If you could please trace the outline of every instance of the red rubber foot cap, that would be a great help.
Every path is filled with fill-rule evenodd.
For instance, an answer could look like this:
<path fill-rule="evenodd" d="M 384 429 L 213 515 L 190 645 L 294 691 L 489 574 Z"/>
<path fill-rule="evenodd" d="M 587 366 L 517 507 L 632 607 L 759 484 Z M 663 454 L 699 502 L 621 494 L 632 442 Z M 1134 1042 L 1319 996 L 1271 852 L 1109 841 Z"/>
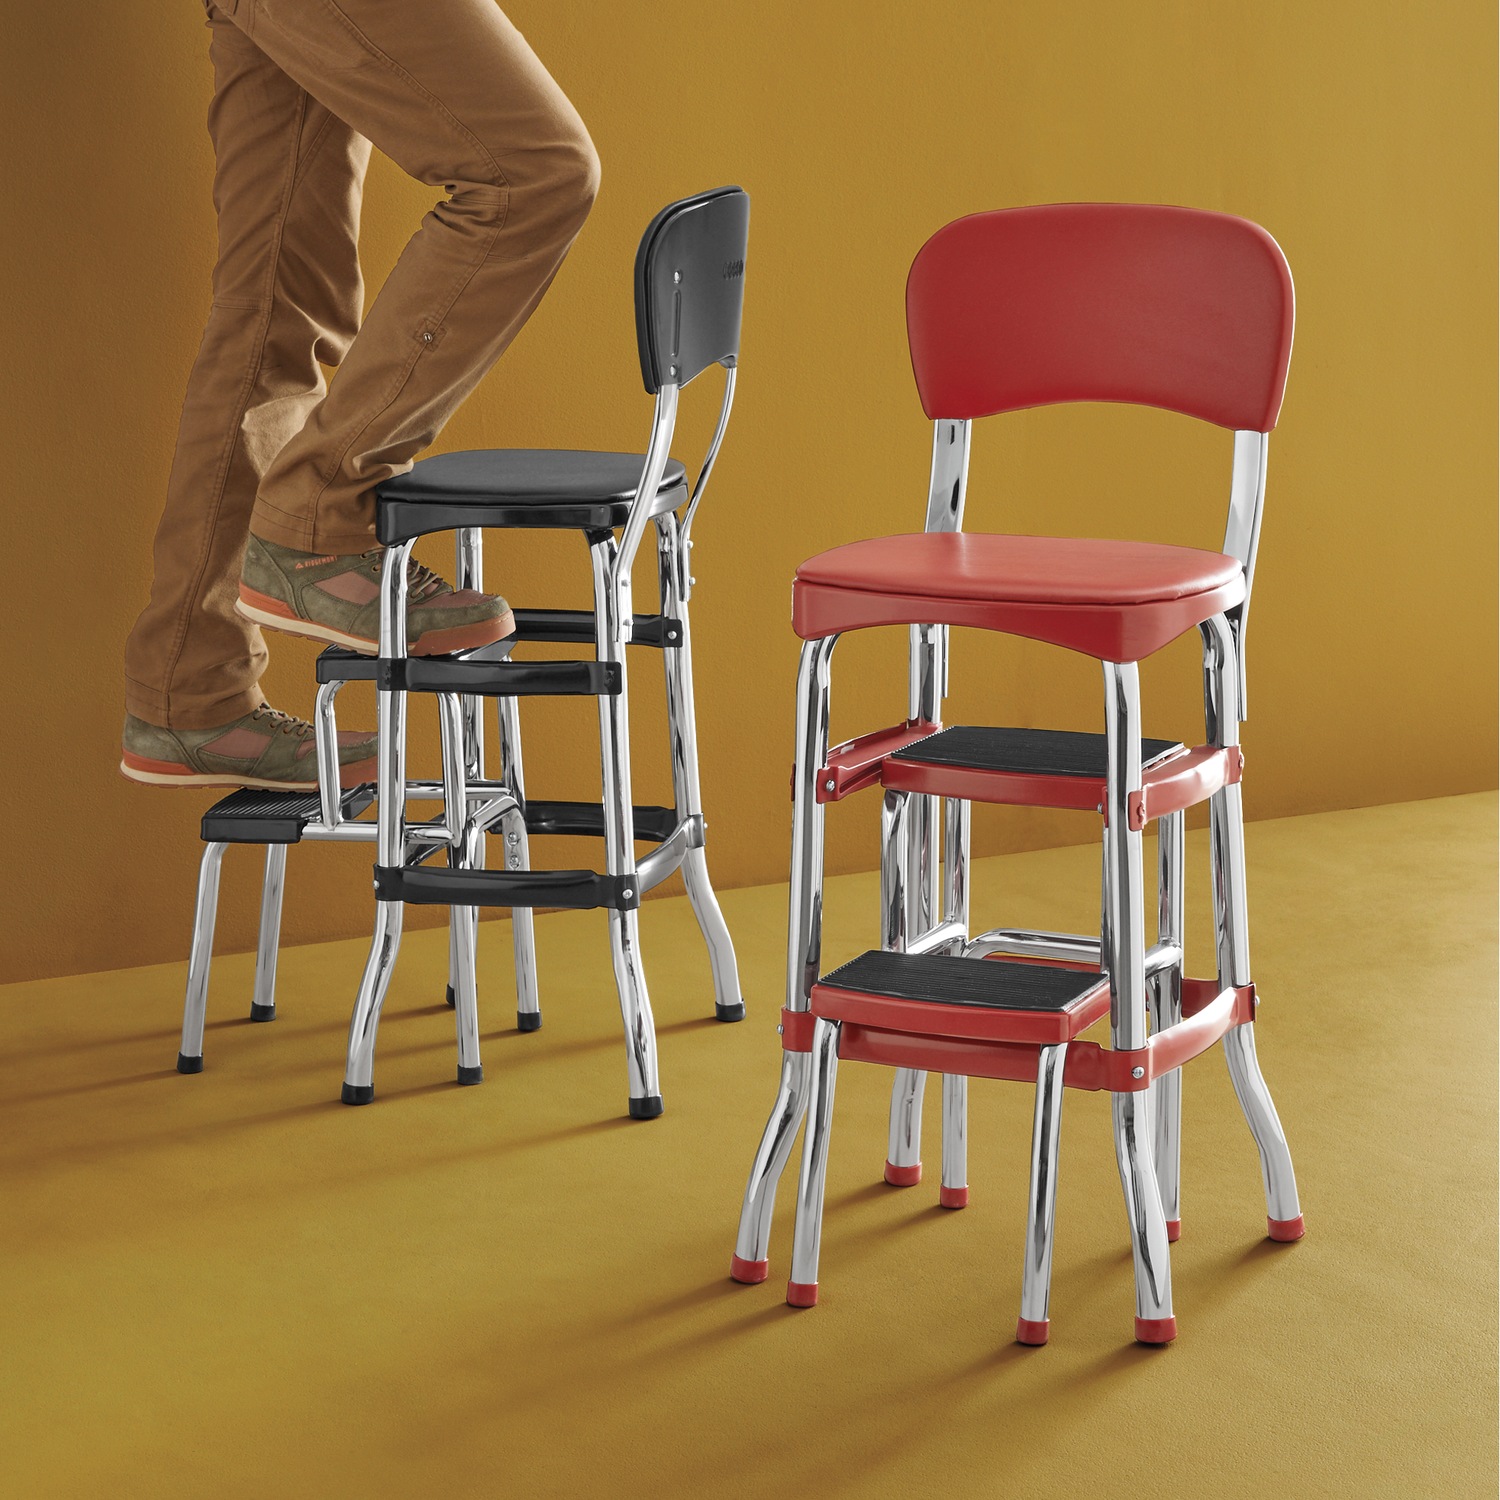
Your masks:
<path fill-rule="evenodd" d="M 884 1179 L 886 1183 L 900 1187 L 914 1186 L 920 1182 L 923 1165 L 919 1162 L 910 1166 L 897 1166 L 887 1161 L 884 1168 Z"/>
<path fill-rule="evenodd" d="M 788 1282 L 786 1300 L 790 1306 L 805 1308 L 815 1306 L 818 1300 L 818 1283 L 804 1283 Z"/>
<path fill-rule="evenodd" d="M 731 1276 L 735 1281 L 745 1284 L 759 1284 L 768 1278 L 769 1260 L 746 1260 L 734 1254 L 731 1265 Z"/>
<path fill-rule="evenodd" d="M 1181 1219 L 1166 1220 L 1166 1228 L 1168 1241 L 1174 1243 L 1180 1239 L 1181 1233 Z"/>
<path fill-rule="evenodd" d="M 1294 1218 L 1287 1220 L 1277 1220 L 1268 1218 L 1268 1235 L 1271 1240 L 1279 1242 L 1293 1242 L 1303 1237 L 1305 1230 L 1304 1217 L 1300 1214 Z"/>
<path fill-rule="evenodd" d="M 1148 1345 L 1165 1345 L 1174 1340 L 1177 1335 L 1176 1317 L 1157 1319 L 1144 1319 L 1137 1317 L 1135 1321 L 1135 1337 L 1137 1342 Z"/>
<path fill-rule="evenodd" d="M 969 1201 L 969 1190 L 967 1186 L 952 1188 L 945 1186 L 940 1186 L 939 1205 L 946 1209 L 961 1209 L 967 1206 Z"/>
<path fill-rule="evenodd" d="M 1049 1320 L 1030 1320 L 1022 1318 L 1017 1322 L 1016 1342 L 1023 1345 L 1040 1347 L 1048 1342 Z"/>

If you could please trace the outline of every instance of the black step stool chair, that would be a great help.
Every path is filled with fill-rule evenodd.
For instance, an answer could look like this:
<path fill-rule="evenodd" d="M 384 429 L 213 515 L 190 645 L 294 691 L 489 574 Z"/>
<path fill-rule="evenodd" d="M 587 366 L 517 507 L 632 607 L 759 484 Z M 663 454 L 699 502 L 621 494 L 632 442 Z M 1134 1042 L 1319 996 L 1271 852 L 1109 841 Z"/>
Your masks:
<path fill-rule="evenodd" d="M 654 1025 L 640 957 L 637 913 L 642 895 L 680 867 L 710 953 L 719 1020 L 739 1020 L 744 1014 L 733 947 L 708 876 L 697 757 L 689 617 L 691 527 L 727 427 L 738 357 L 749 197 L 733 186 L 679 201 L 656 215 L 641 241 L 635 265 L 636 322 L 643 380 L 657 407 L 646 454 L 492 449 L 430 457 L 377 490 L 377 537 L 391 552 L 382 574 L 380 653 L 373 665 L 378 696 L 377 913 L 375 934 L 352 1017 L 343 1100 L 358 1105 L 373 1099 L 373 1058 L 380 1011 L 400 942 L 404 904 L 437 904 L 456 909 L 451 928 L 461 1084 L 481 1081 L 474 962 L 476 907 L 606 909 L 614 972 L 626 1032 L 630 1115 L 649 1119 L 662 1113 Z M 416 538 L 449 529 L 471 538 L 465 586 L 480 588 L 478 531 L 521 527 L 582 531 L 592 557 L 594 612 L 518 611 L 516 640 L 572 641 L 596 647 L 593 660 L 529 662 L 409 658 L 405 652 L 406 562 Z M 596 697 L 602 765 L 602 804 L 527 803 L 522 785 L 516 699 L 531 695 Z M 462 815 L 463 835 L 449 846 L 449 867 L 413 866 L 404 803 L 406 697 L 414 691 L 462 697 L 464 764 L 445 766 L 447 815 Z M 625 647 L 636 643 L 662 649 L 666 670 L 675 808 L 639 808 L 632 803 Z M 683 465 L 669 456 L 681 389 L 714 363 L 726 368 L 722 408 L 704 463 L 690 491 Z M 529 869 L 528 833 L 593 833 L 604 841 L 604 871 Z M 506 780 L 496 788 L 474 777 L 478 699 L 499 699 Z M 631 570 L 648 525 L 656 525 L 660 614 L 637 616 L 632 609 Z M 507 869 L 482 869 L 484 836 L 498 824 L 506 835 Z M 653 845 L 638 860 L 635 842 Z"/>

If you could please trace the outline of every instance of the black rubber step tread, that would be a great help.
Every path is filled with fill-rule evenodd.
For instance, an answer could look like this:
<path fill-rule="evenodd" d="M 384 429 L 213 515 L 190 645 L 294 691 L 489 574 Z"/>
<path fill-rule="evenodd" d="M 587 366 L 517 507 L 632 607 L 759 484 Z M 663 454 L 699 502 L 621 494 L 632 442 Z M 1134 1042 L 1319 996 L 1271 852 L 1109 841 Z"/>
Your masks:
<path fill-rule="evenodd" d="M 321 804 L 318 792 L 283 792 L 253 789 L 241 789 L 222 799 L 203 814 L 200 834 L 204 842 L 264 844 L 292 844 L 300 842 L 305 825 L 321 818 Z M 374 802 L 374 788 L 370 784 L 344 790 L 339 803 L 345 818 L 355 818 Z"/>
<path fill-rule="evenodd" d="M 602 805 L 594 803 L 528 801 L 524 810 L 527 832 L 542 835 L 567 835 L 604 837 L 604 811 Z M 672 835 L 679 822 L 675 809 L 649 806 L 637 806 L 632 809 L 636 840 L 660 844 Z M 500 832 L 498 823 L 492 831 Z"/>
<path fill-rule="evenodd" d="M 1105 982 L 1097 971 L 1081 971 L 1013 960 L 964 958 L 936 955 L 912 955 L 872 950 L 820 978 L 819 983 L 857 992 L 905 1000 L 1009 1010 L 1060 1012 Z"/>
<path fill-rule="evenodd" d="M 605 875 L 586 870 L 528 871 L 471 870 L 442 867 L 401 868 L 375 866 L 375 891 L 379 900 L 400 900 L 413 905 L 513 907 L 542 907 L 564 909 L 634 909 L 640 905 L 639 880 Z"/>
<path fill-rule="evenodd" d="M 547 661 L 531 662 L 489 661 L 449 657 L 377 660 L 376 686 L 411 692 L 460 693 L 498 697 L 547 696 L 613 696 L 621 691 L 622 674 L 619 663 L 594 661 Z"/>
<path fill-rule="evenodd" d="M 1108 776 L 1107 741 L 1105 734 L 1050 730 L 972 726 L 952 726 L 894 752 L 891 758 L 916 763 L 1009 773 L 1076 776 L 1103 780 Z M 1142 738 L 1143 768 L 1184 747 L 1179 742 Z"/>
<path fill-rule="evenodd" d="M 518 610 L 514 611 L 516 629 L 512 640 L 527 642 L 595 643 L 595 615 L 590 611 L 560 610 Z M 632 644 L 659 647 L 680 645 L 682 637 L 681 620 L 659 614 L 635 614 L 632 618 Z"/>

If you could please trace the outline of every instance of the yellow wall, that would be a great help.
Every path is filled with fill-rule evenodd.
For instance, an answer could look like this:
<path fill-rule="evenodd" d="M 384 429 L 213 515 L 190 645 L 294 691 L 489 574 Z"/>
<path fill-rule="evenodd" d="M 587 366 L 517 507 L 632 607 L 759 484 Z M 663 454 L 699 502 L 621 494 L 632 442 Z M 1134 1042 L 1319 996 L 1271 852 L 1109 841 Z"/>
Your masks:
<path fill-rule="evenodd" d="M 928 439 L 906 364 L 901 298 L 905 268 L 926 234 L 978 208 L 1079 198 L 1176 202 L 1247 215 L 1278 236 L 1297 278 L 1300 323 L 1282 429 L 1277 433 L 1250 646 L 1249 805 L 1252 817 L 1441 795 L 1495 785 L 1495 23 L 1492 5 L 1220 0 L 1149 4 L 706 5 L 697 0 L 621 6 L 520 2 L 511 12 L 580 107 L 604 159 L 604 187 L 593 217 L 534 323 L 441 439 L 443 446 L 639 446 L 650 411 L 634 367 L 629 267 L 639 229 L 671 197 L 733 179 L 754 195 L 740 404 L 696 547 L 699 700 L 713 867 L 726 886 L 785 878 L 794 642 L 788 624 L 789 579 L 798 558 L 845 539 L 920 526 Z M 120 643 L 147 590 L 149 552 L 184 382 L 206 308 L 214 242 L 204 115 L 210 82 L 197 0 L 46 6 L 5 0 L 0 102 L 7 145 L 0 255 L 6 296 L 4 637 L 8 716 L 0 735 L 8 853 L 0 869 L 6 979 L 145 963 L 185 952 L 202 795 L 135 788 L 117 777 Z M 1228 435 L 1161 414 L 1081 407 L 985 423 L 977 432 L 968 521 L 977 528 L 1129 535 L 1218 545 L 1228 476 Z M 967 637 L 956 644 L 951 718 L 1094 727 L 1098 669 L 1035 646 Z M 288 940 L 355 934 L 370 920 L 367 851 L 319 848 L 293 858 Z M 538 795 L 589 796 L 597 786 L 590 705 L 528 705 L 530 782 Z M 835 734 L 891 722 L 905 710 L 900 641 L 893 634 L 843 644 L 835 669 Z M 577 540 L 519 538 L 490 544 L 491 581 L 523 606 L 583 603 L 583 554 Z M 366 264 L 375 288 L 431 197 L 378 160 L 366 195 Z M 1192 735 L 1199 701 L 1191 646 L 1180 645 L 1145 674 L 1149 730 Z M 1020 812 L 978 819 L 979 852 L 1085 840 L 1095 831 L 1081 816 Z M 861 800 L 830 818 L 831 869 L 874 863 L 874 807 Z M 312 647 L 277 639 L 268 687 L 279 707 L 309 709 Z M 230 857 L 220 946 L 252 945 L 251 859 Z M 664 795 L 660 736 L 636 735 L 640 801 Z M 638 717 L 653 728 L 661 697 L 655 658 L 642 654 Z"/>

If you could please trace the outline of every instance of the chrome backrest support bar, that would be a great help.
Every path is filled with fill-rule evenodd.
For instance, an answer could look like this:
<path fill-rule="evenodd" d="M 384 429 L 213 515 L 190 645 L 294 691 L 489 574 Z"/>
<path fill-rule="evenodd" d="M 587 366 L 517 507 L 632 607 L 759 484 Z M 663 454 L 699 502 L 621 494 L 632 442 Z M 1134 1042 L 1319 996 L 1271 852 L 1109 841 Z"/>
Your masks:
<path fill-rule="evenodd" d="M 611 570 L 611 585 L 619 601 L 619 628 L 628 636 L 632 613 L 630 589 L 631 568 L 650 518 L 668 460 L 675 427 L 680 388 L 674 384 L 666 384 L 657 392 L 651 439 L 643 464 L 642 474 Z"/>
<path fill-rule="evenodd" d="M 925 530 L 929 532 L 955 532 L 962 529 L 970 449 L 971 421 L 939 420 L 934 423 L 932 463 Z"/>
<path fill-rule="evenodd" d="M 683 548 L 687 546 L 694 517 L 716 462 L 727 428 L 733 404 L 737 371 L 736 366 L 726 366 L 723 393 L 718 420 L 681 523 L 680 532 Z"/>
<path fill-rule="evenodd" d="M 1238 662 L 1238 718 L 1243 721 L 1247 717 L 1244 642 L 1263 512 L 1268 448 L 1268 434 L 1256 431 L 1237 431 L 1235 435 L 1231 492 L 1223 551 L 1239 560 L 1245 568 L 1246 594 L 1244 602 L 1229 614 L 1235 637 Z"/>

